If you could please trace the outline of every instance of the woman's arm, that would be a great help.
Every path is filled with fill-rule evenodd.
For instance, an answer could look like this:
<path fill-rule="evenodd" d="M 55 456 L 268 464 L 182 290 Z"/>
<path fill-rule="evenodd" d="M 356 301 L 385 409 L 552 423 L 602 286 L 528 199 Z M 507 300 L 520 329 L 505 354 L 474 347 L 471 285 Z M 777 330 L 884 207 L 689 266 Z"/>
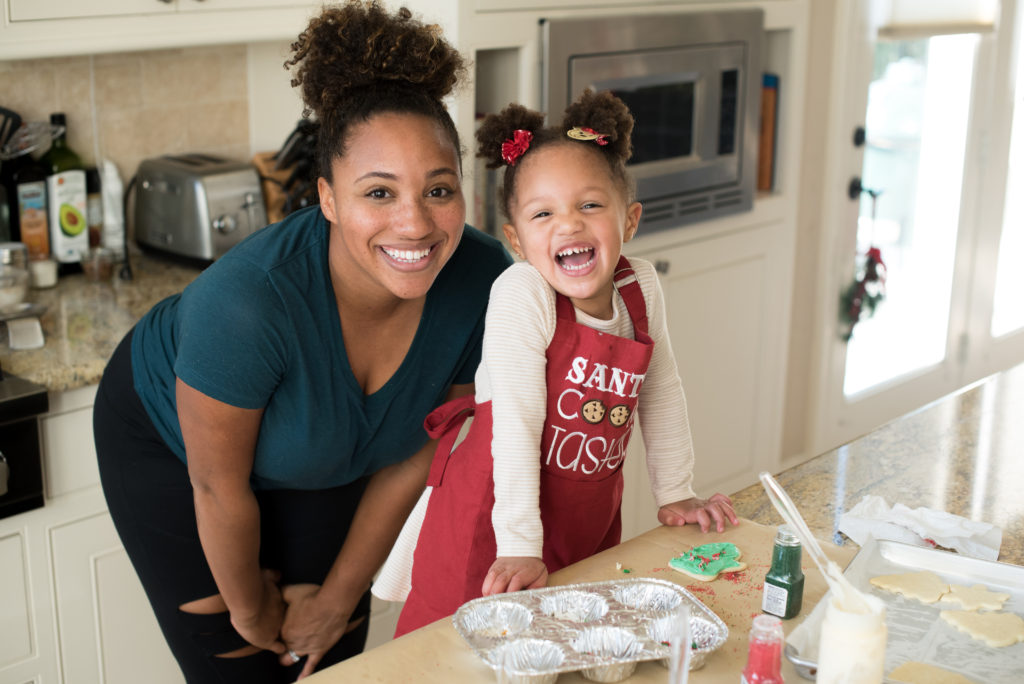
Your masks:
<path fill-rule="evenodd" d="M 176 395 L 179 419 L 186 450 L 189 476 L 193 487 L 198 530 L 206 558 L 235 628 L 250 644 L 280 653 L 286 650 L 279 636 L 285 608 L 279 590 L 264 577 L 259 566 L 259 508 L 249 483 L 262 411 L 234 407 L 216 400 L 177 380 Z"/>
<path fill-rule="evenodd" d="M 335 644 L 345 632 L 352 612 L 386 558 L 406 519 L 423 491 L 437 443 L 432 439 L 408 459 L 381 469 L 371 476 L 357 509 L 345 541 L 323 585 L 318 588 L 312 585 L 284 589 L 289 605 L 282 635 L 289 647 L 299 654 L 308 656 L 300 678 L 311 673 L 329 648 Z M 447 397 L 448 401 L 473 393 L 474 385 L 466 384 L 452 387 Z"/>

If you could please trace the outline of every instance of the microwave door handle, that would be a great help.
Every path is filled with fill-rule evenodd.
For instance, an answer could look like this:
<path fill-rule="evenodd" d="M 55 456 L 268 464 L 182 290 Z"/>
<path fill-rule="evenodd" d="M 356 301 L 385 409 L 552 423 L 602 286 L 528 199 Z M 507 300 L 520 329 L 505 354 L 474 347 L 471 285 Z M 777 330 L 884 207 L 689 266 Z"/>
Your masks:
<path fill-rule="evenodd" d="M 2 452 L 0 452 L 0 498 L 8 493 L 8 487 L 10 472 L 9 464 L 8 463 Z"/>

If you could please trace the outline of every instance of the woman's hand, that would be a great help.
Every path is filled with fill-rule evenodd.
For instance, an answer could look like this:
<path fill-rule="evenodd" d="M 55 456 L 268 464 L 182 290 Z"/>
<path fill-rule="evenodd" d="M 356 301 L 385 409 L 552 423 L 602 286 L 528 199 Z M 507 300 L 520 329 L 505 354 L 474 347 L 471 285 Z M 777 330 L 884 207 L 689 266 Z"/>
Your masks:
<path fill-rule="evenodd" d="M 298 678 L 303 678 L 311 674 L 324 656 L 350 628 L 349 617 L 360 597 L 355 597 L 355 601 L 347 607 L 327 602 L 320 595 L 320 586 L 315 584 L 296 584 L 283 587 L 283 595 L 287 608 L 281 628 L 281 637 L 290 651 L 307 659 Z M 293 659 L 289 652 L 279 658 L 282 665 L 293 665 Z"/>
<path fill-rule="evenodd" d="M 285 616 L 285 603 L 277 583 L 280 574 L 272 570 L 265 569 L 261 572 L 263 588 L 258 610 L 250 616 L 231 615 L 232 625 L 247 642 L 262 649 L 270 650 L 283 655 L 287 649 L 280 637 L 282 626 Z"/>
<path fill-rule="evenodd" d="M 548 571 L 542 559 L 535 557 L 498 557 L 493 563 L 486 576 L 482 585 L 482 595 L 486 596 L 525 589 L 534 589 L 546 586 Z"/>
<path fill-rule="evenodd" d="M 733 525 L 738 525 L 739 521 L 733 509 L 731 499 L 723 494 L 716 493 L 709 499 L 705 500 L 696 497 L 664 505 L 659 509 L 658 519 L 662 524 L 670 526 L 682 526 L 688 524 L 699 524 L 702 532 L 709 531 L 712 519 L 718 532 L 724 531 L 726 519 Z"/>

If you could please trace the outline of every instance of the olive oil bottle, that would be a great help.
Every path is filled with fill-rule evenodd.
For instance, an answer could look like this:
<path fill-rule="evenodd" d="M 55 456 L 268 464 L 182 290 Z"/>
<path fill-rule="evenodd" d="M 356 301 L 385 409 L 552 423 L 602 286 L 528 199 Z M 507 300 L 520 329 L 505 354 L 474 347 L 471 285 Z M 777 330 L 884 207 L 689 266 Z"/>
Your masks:
<path fill-rule="evenodd" d="M 87 198 L 86 171 L 81 159 L 66 143 L 66 116 L 62 113 L 53 113 L 50 117 L 50 123 L 63 129 L 61 133 L 54 138 L 50 148 L 40 160 L 47 172 L 48 215 L 50 234 L 51 251 L 61 273 L 80 271 L 82 255 L 89 247 L 86 214 Z"/>

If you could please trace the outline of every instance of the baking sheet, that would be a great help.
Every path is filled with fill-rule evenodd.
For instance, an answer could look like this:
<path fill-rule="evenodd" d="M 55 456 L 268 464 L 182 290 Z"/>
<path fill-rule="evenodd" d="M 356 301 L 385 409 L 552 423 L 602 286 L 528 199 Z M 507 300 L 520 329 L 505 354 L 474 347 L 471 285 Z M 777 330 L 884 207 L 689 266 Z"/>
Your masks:
<path fill-rule="evenodd" d="M 1024 682 L 1024 642 L 1001 648 L 990 647 L 951 626 L 939 617 L 940 610 L 957 610 L 956 604 L 926 604 L 870 585 L 870 578 L 880 575 L 930 570 L 949 583 L 968 585 L 982 584 L 991 590 L 1011 594 L 1002 611 L 1024 616 L 1024 567 L 972 558 L 952 552 L 918 547 L 893 541 L 868 539 L 843 573 L 857 588 L 882 600 L 886 605 L 886 622 L 888 633 L 885 672 L 890 672 L 904 662 L 915 661 L 930 663 L 959 673 L 980 683 L 1007 684 Z M 802 676 L 808 676 L 817 657 L 809 648 L 802 655 L 790 647 L 788 653 Z M 806 626 L 820 625 L 829 598 L 827 593 L 808 617 Z"/>

